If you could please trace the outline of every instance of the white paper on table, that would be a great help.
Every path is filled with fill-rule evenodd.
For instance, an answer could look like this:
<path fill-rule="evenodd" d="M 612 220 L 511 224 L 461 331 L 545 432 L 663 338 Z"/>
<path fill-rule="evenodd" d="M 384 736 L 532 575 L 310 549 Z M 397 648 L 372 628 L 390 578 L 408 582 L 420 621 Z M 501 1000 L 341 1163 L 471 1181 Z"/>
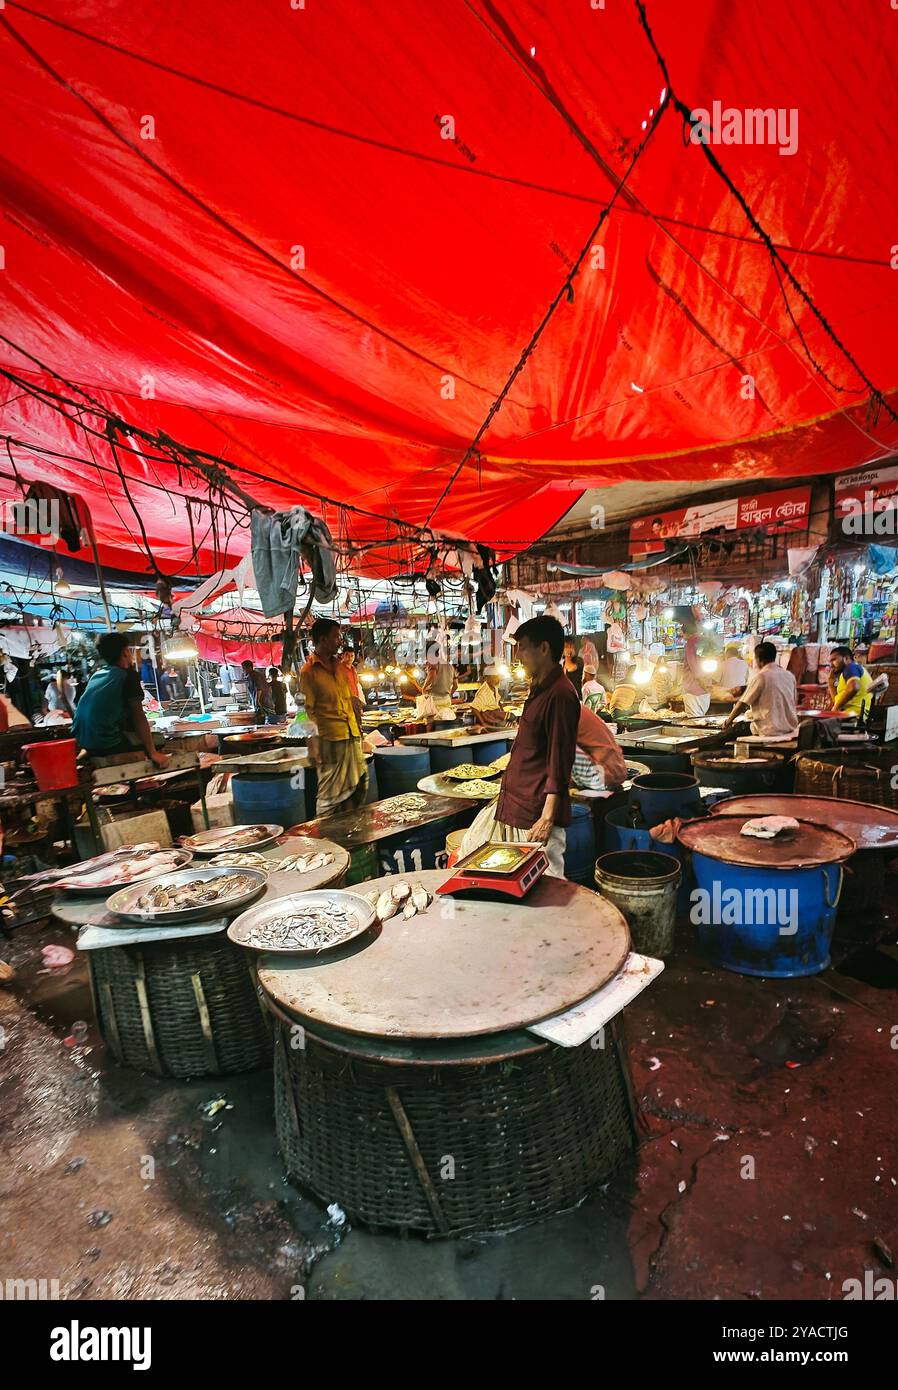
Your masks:
<path fill-rule="evenodd" d="M 181 924 L 161 924 L 155 927 L 136 924 L 126 924 L 113 928 L 91 925 L 81 928 L 76 945 L 79 951 L 95 950 L 134 944 L 139 945 L 154 941 L 184 939 L 223 932 L 227 929 L 229 918 L 224 918 L 213 921 L 198 921 Z"/>
<path fill-rule="evenodd" d="M 528 1027 L 527 1031 L 563 1047 L 578 1047 L 592 1037 L 640 993 L 665 967 L 663 961 L 631 951 L 618 973 L 599 990 L 568 1010 Z"/>

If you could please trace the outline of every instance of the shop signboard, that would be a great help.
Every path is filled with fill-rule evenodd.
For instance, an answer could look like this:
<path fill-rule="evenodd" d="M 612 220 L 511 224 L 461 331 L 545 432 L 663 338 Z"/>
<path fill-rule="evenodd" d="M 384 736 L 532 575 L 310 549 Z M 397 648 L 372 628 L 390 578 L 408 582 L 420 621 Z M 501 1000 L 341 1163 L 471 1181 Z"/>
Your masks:
<path fill-rule="evenodd" d="M 806 530 L 810 516 L 811 488 L 807 486 L 762 493 L 753 493 L 723 501 L 695 504 L 666 512 L 659 512 L 637 519 L 630 524 L 630 555 L 640 555 L 664 550 L 665 541 L 697 537 L 706 532 L 721 528 L 730 531 L 759 528 L 768 533 Z"/>

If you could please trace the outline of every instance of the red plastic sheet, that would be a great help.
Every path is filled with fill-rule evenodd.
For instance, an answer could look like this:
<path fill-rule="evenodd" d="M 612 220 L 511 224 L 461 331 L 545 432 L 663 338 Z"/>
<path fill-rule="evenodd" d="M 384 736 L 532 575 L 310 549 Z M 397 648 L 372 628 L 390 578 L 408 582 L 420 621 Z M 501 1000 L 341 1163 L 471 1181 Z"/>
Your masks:
<path fill-rule="evenodd" d="M 21 348 L 126 419 L 224 457 L 249 493 L 277 508 L 321 496 L 362 509 L 342 523 L 333 504 L 323 513 L 343 541 L 362 547 L 409 521 L 514 552 L 548 529 L 584 488 L 627 479 L 778 478 L 845 470 L 890 451 L 898 434 L 886 410 L 868 410 L 869 389 L 792 288 L 782 287 L 736 199 L 668 109 L 582 268 L 470 462 L 443 499 L 460 460 L 582 248 L 660 101 L 665 81 L 630 0 L 546 5 L 536 0 L 306 4 L 71 0 L 64 10 L 8 0 L 0 18 L 0 113 L 11 131 L 0 158 L 4 306 L 0 364 L 60 391 Z M 721 145 L 714 150 L 799 279 L 872 383 L 898 407 L 894 341 L 898 278 L 891 266 L 896 188 L 893 88 L 898 19 L 886 3 L 802 3 L 647 0 L 647 15 L 676 92 L 693 106 L 797 112 L 797 147 Z M 104 561 L 132 566 L 143 539 L 106 447 L 15 386 L 2 383 L 0 419 L 22 478 L 42 477 L 80 492 L 91 503 Z M 193 550 L 182 494 L 190 489 L 171 466 L 137 453 L 124 455 L 133 498 L 160 568 L 182 572 Z M 408 547 L 386 545 L 353 558 L 363 573 L 388 573 L 409 564 Z M 205 518 L 195 536 L 198 570 L 217 568 Z M 225 544 L 231 560 L 248 548 L 248 533 L 237 528 Z M 13 493 L 12 468 L 0 460 L 5 496 Z"/>

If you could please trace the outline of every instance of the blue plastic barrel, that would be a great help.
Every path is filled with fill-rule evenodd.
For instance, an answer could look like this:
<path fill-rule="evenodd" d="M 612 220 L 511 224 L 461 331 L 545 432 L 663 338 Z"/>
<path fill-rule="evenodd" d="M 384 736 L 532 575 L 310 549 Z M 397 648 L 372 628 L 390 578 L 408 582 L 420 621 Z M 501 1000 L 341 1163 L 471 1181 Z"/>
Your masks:
<path fill-rule="evenodd" d="M 305 821 L 307 817 L 305 770 L 301 768 L 294 771 L 274 774 L 234 774 L 231 784 L 235 824 L 275 823 L 289 828 Z"/>
<path fill-rule="evenodd" d="M 432 745 L 430 749 L 430 771 L 435 774 L 455 767 L 463 763 L 471 763 L 482 766 L 492 763 L 507 751 L 509 739 L 497 739 L 478 743 L 461 742 L 451 745 Z"/>
<path fill-rule="evenodd" d="M 392 747 L 377 749 L 374 754 L 374 769 L 380 798 L 385 799 L 398 794 L 416 791 L 420 779 L 431 774 L 429 750 L 411 746 L 397 745 Z"/>
<path fill-rule="evenodd" d="M 446 848 L 446 838 L 449 831 L 470 824 L 478 808 L 472 808 L 464 812 L 454 814 L 408 832 L 379 842 L 376 846 L 382 873 L 406 875 L 428 869 L 444 869 L 448 863 L 448 854 Z"/>
<path fill-rule="evenodd" d="M 697 777 L 684 773 L 652 772 L 635 778 L 632 783 L 629 800 L 639 806 L 647 829 L 675 816 L 701 814 L 701 798 Z"/>
<path fill-rule="evenodd" d="M 571 820 L 566 829 L 566 843 L 564 859 L 565 877 L 571 881 L 593 887 L 596 851 L 594 825 L 590 809 L 581 803 L 571 802 Z"/>
<path fill-rule="evenodd" d="M 731 971 L 762 977 L 789 978 L 816 974 L 828 968 L 842 874 L 841 864 L 827 864 L 804 868 L 747 867 L 726 863 L 693 850 L 692 866 L 698 888 L 706 891 L 704 901 L 693 905 L 692 916 L 698 928 L 699 943 L 712 961 Z M 744 910 L 738 915 L 775 919 L 728 924 L 725 892 L 736 889 L 740 903 L 748 903 L 747 893 L 753 893 L 751 914 Z M 794 923 L 777 905 L 797 905 Z M 784 900 L 776 896 L 784 891 L 796 895 Z"/>
<path fill-rule="evenodd" d="M 665 854 L 678 859 L 683 867 L 677 894 L 677 910 L 685 914 L 689 912 L 691 887 L 688 877 L 685 851 L 680 844 L 669 845 L 651 838 L 648 828 L 632 826 L 629 822 L 630 811 L 627 807 L 608 812 L 604 820 L 604 843 L 606 852 L 628 851 L 635 852 L 653 852 Z"/>

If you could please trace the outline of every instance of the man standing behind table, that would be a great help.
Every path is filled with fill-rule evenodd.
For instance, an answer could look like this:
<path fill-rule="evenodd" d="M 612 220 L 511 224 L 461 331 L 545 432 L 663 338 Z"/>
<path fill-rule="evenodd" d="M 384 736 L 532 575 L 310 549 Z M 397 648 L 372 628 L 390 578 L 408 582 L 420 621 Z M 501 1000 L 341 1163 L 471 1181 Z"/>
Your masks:
<path fill-rule="evenodd" d="M 838 646 L 831 651 L 831 668 L 828 683 L 829 692 L 833 702 L 833 709 L 846 716 L 859 716 L 870 703 L 870 691 L 873 681 L 865 667 L 855 661 L 852 649 L 846 646 Z"/>
<path fill-rule="evenodd" d="M 777 649 L 773 643 L 764 641 L 758 644 L 753 654 L 757 669 L 750 676 L 747 686 L 724 723 L 723 728 L 728 729 L 743 711 L 748 710 L 753 735 L 771 737 L 796 734 L 798 725 L 797 708 L 797 686 L 793 675 L 777 663 Z"/>
<path fill-rule="evenodd" d="M 300 684 L 308 715 L 317 727 L 317 735 L 310 740 L 310 753 L 317 763 L 318 784 L 316 814 L 325 815 L 340 807 L 359 806 L 366 797 L 368 778 L 359 725 L 346 668 L 337 655 L 341 640 L 340 625 L 332 619 L 322 618 L 313 623 L 310 633 L 315 651 L 302 668 Z"/>
<path fill-rule="evenodd" d="M 561 667 L 564 638 L 562 626 L 555 618 L 540 616 L 523 623 L 516 631 L 517 656 L 531 683 L 507 766 L 503 774 L 498 799 L 480 812 L 466 833 L 460 849 L 463 857 L 488 842 L 539 843 L 545 848 L 549 861 L 549 875 L 564 877 L 565 827 L 570 821 L 569 790 L 582 708 L 577 693 Z"/>
<path fill-rule="evenodd" d="M 71 730 L 80 749 L 97 756 L 143 748 L 147 758 L 160 768 L 167 765 L 169 757 L 155 749 L 152 732 L 143 709 L 144 692 L 134 661 L 128 636 L 117 632 L 102 635 L 97 642 L 97 652 L 104 665 L 93 673 L 77 705 Z"/>
<path fill-rule="evenodd" d="M 241 664 L 245 686 L 248 694 L 251 706 L 261 723 L 274 718 L 274 703 L 269 683 L 264 672 L 255 668 L 251 660 L 244 660 Z"/>

